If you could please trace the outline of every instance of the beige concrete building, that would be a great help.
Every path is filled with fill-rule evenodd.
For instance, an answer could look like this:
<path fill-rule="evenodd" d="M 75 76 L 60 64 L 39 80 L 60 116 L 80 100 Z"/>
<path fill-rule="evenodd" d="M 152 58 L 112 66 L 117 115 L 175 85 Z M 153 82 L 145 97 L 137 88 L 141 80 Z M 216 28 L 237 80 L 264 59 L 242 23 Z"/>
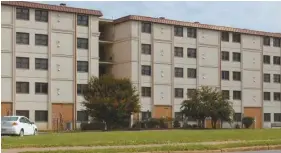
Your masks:
<path fill-rule="evenodd" d="M 270 128 L 272 123 L 281 122 L 281 89 L 280 79 L 281 33 L 273 33 L 234 28 L 171 20 L 163 18 L 154 18 L 139 16 L 126 16 L 113 21 L 100 18 L 102 14 L 98 11 L 24 2 L 2 2 L 2 45 L 1 49 L 2 61 L 2 100 L 2 114 L 25 114 L 43 128 L 50 129 L 56 125 L 55 120 L 62 115 L 65 122 L 75 120 L 84 121 L 87 117 L 79 111 L 84 109 L 81 104 L 83 98 L 80 94 L 89 77 L 110 73 L 117 77 L 129 77 L 141 93 L 141 118 L 152 116 L 158 118 L 163 116 L 177 118 L 179 117 L 180 105 L 190 91 L 204 85 L 215 87 L 223 91 L 224 95 L 234 102 L 233 106 L 236 112 L 235 117 L 236 122 L 240 123 L 242 116 L 251 116 L 256 118 L 255 128 Z M 227 123 L 222 127 L 230 127 Z"/>

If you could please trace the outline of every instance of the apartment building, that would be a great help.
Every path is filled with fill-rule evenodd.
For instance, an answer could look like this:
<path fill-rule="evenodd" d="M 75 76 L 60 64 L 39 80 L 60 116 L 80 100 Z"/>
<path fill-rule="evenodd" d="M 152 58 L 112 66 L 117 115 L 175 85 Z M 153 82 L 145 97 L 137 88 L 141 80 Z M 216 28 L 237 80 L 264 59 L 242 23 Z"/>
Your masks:
<path fill-rule="evenodd" d="M 114 20 L 103 19 L 101 11 L 73 8 L 63 5 L 58 6 L 27 2 L 8 2 L 1 2 L 2 14 L 2 44 L 1 48 L 2 62 L 2 69 L 1 74 L 2 84 L 1 115 L 18 114 L 27 116 L 38 124 L 40 129 L 52 129 L 56 124 L 56 119 L 63 118 L 64 122 L 73 121 L 74 123 L 88 120 L 87 116 L 83 113 L 82 98 L 83 87 L 91 76 L 99 76 L 103 74 L 111 74 L 117 77 L 125 77 L 130 78 L 141 94 L 141 112 L 138 116 L 143 119 L 151 116 L 156 118 L 165 117 L 177 118 L 181 116 L 179 112 L 181 103 L 191 91 L 203 85 L 211 86 L 222 90 L 223 94 L 231 100 L 236 113 L 234 120 L 239 123 L 243 116 L 251 116 L 256 118 L 255 128 L 269 128 L 273 122 L 281 122 L 281 89 L 280 79 L 281 33 L 273 33 L 234 28 L 171 20 L 163 18 L 155 18 L 131 15 Z M 227 123 L 222 127 L 230 127 Z"/>

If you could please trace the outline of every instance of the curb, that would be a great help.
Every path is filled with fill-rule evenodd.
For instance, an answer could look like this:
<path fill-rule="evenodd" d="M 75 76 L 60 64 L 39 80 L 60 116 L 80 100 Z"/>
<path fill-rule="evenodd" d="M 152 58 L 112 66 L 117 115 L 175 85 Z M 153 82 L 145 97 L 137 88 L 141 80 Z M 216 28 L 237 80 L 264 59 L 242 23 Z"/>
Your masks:
<path fill-rule="evenodd" d="M 266 145 L 264 146 L 259 146 L 245 147 L 231 148 L 227 148 L 219 150 L 201 150 L 195 151 L 197 150 L 191 151 L 158 151 L 142 152 L 137 152 L 140 153 L 221 153 L 230 152 L 251 151 L 255 151 L 272 150 L 281 149 L 281 145 Z"/>

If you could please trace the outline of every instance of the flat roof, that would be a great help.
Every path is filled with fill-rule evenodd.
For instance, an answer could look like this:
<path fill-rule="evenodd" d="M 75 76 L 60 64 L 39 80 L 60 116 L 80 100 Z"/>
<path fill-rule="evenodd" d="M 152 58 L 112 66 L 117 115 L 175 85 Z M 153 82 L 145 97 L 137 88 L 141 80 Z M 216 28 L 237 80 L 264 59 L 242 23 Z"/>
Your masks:
<path fill-rule="evenodd" d="M 183 26 L 199 28 L 206 29 L 221 31 L 225 31 L 237 33 L 247 34 L 263 36 L 267 36 L 281 38 L 281 33 L 277 33 L 260 31 L 245 29 L 235 28 L 223 26 L 219 26 L 206 24 L 202 24 L 198 22 L 192 22 L 180 21 L 163 18 L 156 18 L 144 16 L 134 15 L 127 15 L 129 16 L 122 17 L 115 20 L 114 19 L 114 24 L 116 24 L 132 20 L 135 21 L 139 21 L 156 23 L 163 24 L 172 25 Z"/>
<path fill-rule="evenodd" d="M 22 1 L 1 1 L 2 6 L 3 5 L 7 5 L 20 7 L 24 7 L 38 9 L 43 9 L 53 11 L 65 12 L 72 13 L 85 14 L 89 15 L 98 16 L 99 17 L 103 15 L 100 10 L 95 10 L 87 9 L 77 8 L 66 6 L 54 5 L 38 3 Z"/>

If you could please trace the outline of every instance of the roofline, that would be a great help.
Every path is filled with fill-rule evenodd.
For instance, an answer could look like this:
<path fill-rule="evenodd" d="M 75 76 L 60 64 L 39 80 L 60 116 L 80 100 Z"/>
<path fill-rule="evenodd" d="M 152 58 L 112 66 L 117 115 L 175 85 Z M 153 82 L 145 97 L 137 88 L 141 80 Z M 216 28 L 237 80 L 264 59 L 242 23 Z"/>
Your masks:
<path fill-rule="evenodd" d="M 84 14 L 96 16 L 101 17 L 103 15 L 101 11 L 97 10 L 85 9 L 81 8 L 77 8 L 66 6 L 53 5 L 47 4 L 37 3 L 33 2 L 21 1 L 1 1 L 1 5 L 6 5 L 13 6 L 24 7 L 38 9 L 43 9 L 53 11 L 65 12 L 72 13 Z"/>
<path fill-rule="evenodd" d="M 260 31 L 245 29 L 235 28 L 223 26 L 219 26 L 206 24 L 197 23 L 181 21 L 174 20 L 168 19 L 156 18 L 144 16 L 132 15 L 127 15 L 129 16 L 122 17 L 115 20 L 114 19 L 114 24 L 117 24 L 128 21 L 140 21 L 156 23 L 163 24 L 172 25 L 185 26 L 198 28 L 214 30 L 221 31 L 235 32 L 245 34 L 257 35 L 262 36 L 267 36 L 281 38 L 281 33 L 276 33 Z"/>

